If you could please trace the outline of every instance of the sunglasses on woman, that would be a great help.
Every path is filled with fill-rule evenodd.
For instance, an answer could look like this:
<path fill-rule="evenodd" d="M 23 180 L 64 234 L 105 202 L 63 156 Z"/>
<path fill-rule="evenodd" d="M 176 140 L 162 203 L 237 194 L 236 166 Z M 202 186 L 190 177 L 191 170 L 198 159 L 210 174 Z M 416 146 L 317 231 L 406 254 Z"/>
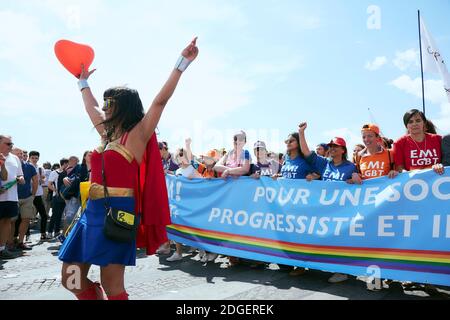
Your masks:
<path fill-rule="evenodd" d="M 105 111 L 110 110 L 108 109 L 112 108 L 114 100 L 110 98 L 108 98 L 104 100 L 104 102 L 102 110 Z"/>

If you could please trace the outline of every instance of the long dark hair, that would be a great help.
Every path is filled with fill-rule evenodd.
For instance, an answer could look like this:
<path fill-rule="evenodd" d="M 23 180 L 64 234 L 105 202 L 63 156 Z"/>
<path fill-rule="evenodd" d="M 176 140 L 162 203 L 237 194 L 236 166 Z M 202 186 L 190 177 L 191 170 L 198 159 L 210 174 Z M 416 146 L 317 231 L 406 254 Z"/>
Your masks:
<path fill-rule="evenodd" d="M 112 106 L 113 110 L 111 118 L 102 122 L 106 129 L 108 141 L 121 136 L 124 133 L 131 130 L 135 125 L 141 121 L 144 116 L 144 109 L 138 93 L 136 90 L 124 87 L 114 87 L 105 91 L 103 96 L 105 101 L 109 99 L 112 101 Z"/>
<path fill-rule="evenodd" d="M 82 158 L 82 164 L 80 165 L 85 166 L 87 166 L 86 158 L 85 160 L 87 154 L 92 151 L 87 150 L 89 151 L 85 151 Z"/>
<path fill-rule="evenodd" d="M 298 132 L 294 132 L 288 135 L 288 137 L 292 137 L 291 136 L 297 141 L 298 146 L 297 150 L 301 158 L 305 158 L 305 157 L 301 150 L 299 138 L 299 134 Z M 288 155 L 290 155 L 290 152 L 287 152 Z"/>

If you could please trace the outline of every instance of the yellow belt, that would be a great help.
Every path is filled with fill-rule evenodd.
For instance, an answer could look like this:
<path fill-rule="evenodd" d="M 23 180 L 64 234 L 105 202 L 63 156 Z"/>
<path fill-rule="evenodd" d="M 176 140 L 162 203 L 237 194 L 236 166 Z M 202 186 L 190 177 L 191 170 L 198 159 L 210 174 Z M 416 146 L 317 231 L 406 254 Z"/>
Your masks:
<path fill-rule="evenodd" d="M 134 195 L 134 190 L 130 188 L 107 187 L 108 192 L 110 197 L 133 197 Z M 96 200 L 101 199 L 105 197 L 104 191 L 104 187 L 101 185 L 94 183 L 90 185 L 89 194 L 89 198 L 93 200 Z"/>

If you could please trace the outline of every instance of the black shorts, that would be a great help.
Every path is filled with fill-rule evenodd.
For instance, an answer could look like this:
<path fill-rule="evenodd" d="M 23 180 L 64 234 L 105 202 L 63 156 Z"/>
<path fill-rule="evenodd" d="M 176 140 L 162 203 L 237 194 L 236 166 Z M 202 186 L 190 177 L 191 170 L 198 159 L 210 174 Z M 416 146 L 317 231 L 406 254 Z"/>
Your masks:
<path fill-rule="evenodd" d="M 18 202 L 10 201 L 0 201 L 0 219 L 15 218 L 17 215 L 18 217 Z"/>

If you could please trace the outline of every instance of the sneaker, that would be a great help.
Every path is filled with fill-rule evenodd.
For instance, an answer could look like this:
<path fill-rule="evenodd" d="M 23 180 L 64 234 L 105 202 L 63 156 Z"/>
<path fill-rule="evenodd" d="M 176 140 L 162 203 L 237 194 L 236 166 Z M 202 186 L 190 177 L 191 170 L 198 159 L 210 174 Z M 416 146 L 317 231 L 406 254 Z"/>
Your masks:
<path fill-rule="evenodd" d="M 303 268 L 298 268 L 298 267 L 290 272 L 289 273 L 290 276 L 298 276 L 302 275 L 307 271 Z"/>
<path fill-rule="evenodd" d="M 203 259 L 206 255 L 206 251 L 204 250 L 199 250 L 199 256 L 198 254 L 200 261 L 204 262 L 202 261 Z"/>
<path fill-rule="evenodd" d="M 171 253 L 171 251 L 170 246 L 166 247 L 164 247 L 163 245 L 161 246 L 157 249 L 156 254 L 160 254 L 167 255 Z"/>
<path fill-rule="evenodd" d="M 48 234 L 41 234 L 41 236 L 40 240 L 43 241 L 47 241 L 52 239 L 52 237 L 47 235 Z"/>
<path fill-rule="evenodd" d="M 215 260 L 218 256 L 218 254 L 214 253 L 209 253 L 205 256 L 207 257 L 207 262 L 211 262 Z"/>
<path fill-rule="evenodd" d="M 375 292 L 379 291 L 383 289 L 383 282 L 380 278 L 376 278 L 371 281 L 373 282 L 367 282 L 366 285 L 366 289 L 369 291 Z M 378 283 L 379 285 L 377 286 L 376 284 Z"/>
<path fill-rule="evenodd" d="M 182 260 L 182 255 L 175 251 L 170 257 L 165 260 L 171 262 Z"/>
<path fill-rule="evenodd" d="M 188 253 L 195 253 L 197 250 L 197 248 L 191 246 L 187 252 Z"/>
<path fill-rule="evenodd" d="M 17 246 L 18 249 L 26 251 L 32 250 L 32 247 L 29 246 L 24 243 L 19 243 Z"/>
<path fill-rule="evenodd" d="M 8 250 L 9 249 L 5 249 L 1 251 L 0 252 L 0 259 L 13 259 L 17 257 L 17 255 L 16 255 Z"/>
<path fill-rule="evenodd" d="M 328 279 L 328 282 L 331 283 L 337 283 L 342 282 L 348 280 L 348 275 L 339 273 L 334 273 L 333 276 Z"/>

